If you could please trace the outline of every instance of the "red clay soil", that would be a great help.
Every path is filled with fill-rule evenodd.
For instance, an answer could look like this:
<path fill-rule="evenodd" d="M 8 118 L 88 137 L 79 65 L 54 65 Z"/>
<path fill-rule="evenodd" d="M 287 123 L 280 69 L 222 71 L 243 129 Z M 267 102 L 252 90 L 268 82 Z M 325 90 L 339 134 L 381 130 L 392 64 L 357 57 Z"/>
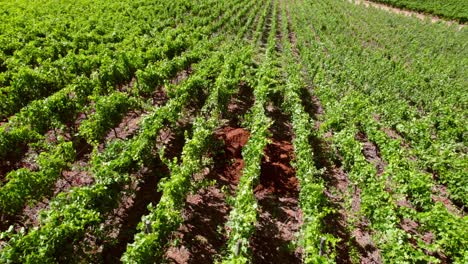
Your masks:
<path fill-rule="evenodd" d="M 94 183 L 94 179 L 91 174 L 88 170 L 89 155 L 86 155 L 84 158 L 73 163 L 70 170 L 62 171 L 62 177 L 56 182 L 54 194 L 56 195 L 60 192 L 66 191 L 73 187 L 88 186 Z"/>
<path fill-rule="evenodd" d="M 187 69 L 180 71 L 177 74 L 170 82 L 172 84 L 176 85 L 187 79 L 191 74 L 193 71 L 191 66 L 190 65 Z"/>
<path fill-rule="evenodd" d="M 237 95 L 232 96 L 227 108 L 227 113 L 226 117 L 229 121 L 229 125 L 232 127 L 240 127 L 243 116 L 252 106 L 254 102 L 254 98 L 252 93 L 252 89 L 245 83 L 241 81 Z"/>
<path fill-rule="evenodd" d="M 244 168 L 244 161 L 242 157 L 242 149 L 245 145 L 250 137 L 250 133 L 246 130 L 241 128 L 224 127 L 215 133 L 216 137 L 224 142 L 224 154 L 217 156 L 217 162 L 227 163 L 222 167 L 217 169 L 219 179 L 223 184 L 228 185 L 234 190 L 238 183 L 242 173 L 242 169 Z"/>
<path fill-rule="evenodd" d="M 364 218 L 365 219 L 360 218 L 356 224 L 355 228 L 352 232 L 353 237 L 360 255 L 360 263 L 382 263 L 382 259 L 379 251 L 374 244 L 372 240 L 368 221 Z M 355 184 L 353 189 L 354 189 L 352 197 L 352 211 L 349 217 L 355 218 L 359 213 L 361 209 L 361 196 L 360 198 L 361 191 Z"/>
<path fill-rule="evenodd" d="M 418 230 L 419 226 L 419 225 L 416 221 L 409 219 L 402 219 L 400 223 L 400 227 L 406 232 L 412 235 L 409 241 L 414 247 L 419 247 L 416 238 L 420 238 L 424 243 L 429 244 L 433 243 L 435 239 L 435 238 L 434 234 L 430 232 L 426 232 L 423 234 Z M 451 263 L 451 262 L 447 256 L 443 253 L 439 251 L 437 252 L 430 252 L 426 250 L 424 250 L 425 254 L 435 257 L 440 260 L 442 264 Z"/>
<path fill-rule="evenodd" d="M 294 148 L 290 142 L 286 141 L 277 141 L 273 139 L 271 143 L 266 146 L 264 157 L 262 158 L 261 173 L 259 185 L 255 189 L 256 196 L 261 196 L 264 194 L 272 193 L 281 194 L 298 194 L 299 184 L 297 179 L 295 176 L 295 171 L 289 163 L 294 159 Z"/>
<path fill-rule="evenodd" d="M 186 205 L 183 211 L 184 222 L 175 234 L 170 246 L 166 252 L 166 261 L 170 263 L 212 263 L 220 257 L 220 253 L 227 241 L 223 228 L 225 223 L 228 219 L 230 208 L 226 201 L 226 197 L 223 188 L 233 193 L 241 175 L 244 164 L 241 154 L 242 147 L 246 144 L 250 135 L 249 132 L 241 128 L 224 127 L 215 132 L 216 140 L 223 142 L 223 150 L 218 152 L 214 149 L 214 167 L 202 175 L 202 178 L 215 181 L 215 185 L 200 189 L 194 194 L 189 195 L 186 200 Z"/>
<path fill-rule="evenodd" d="M 295 171 L 291 166 L 291 162 L 294 158 L 294 149 L 289 140 L 278 141 L 274 139 L 265 149 L 264 156 L 262 160 L 260 180 L 255 189 L 255 196 L 258 202 L 258 220 L 256 229 L 251 239 L 250 244 L 253 255 L 253 263 L 301 263 L 301 254 L 300 250 L 294 252 L 290 243 L 295 240 L 296 233 L 299 232 L 302 221 L 302 213 L 298 204 L 299 183 L 295 175 Z"/>
<path fill-rule="evenodd" d="M 215 185 L 198 190 L 195 194 L 188 195 L 183 213 L 185 221 L 175 234 L 165 255 L 167 263 L 212 263 L 217 259 L 227 241 L 226 233 L 223 229 L 228 217 L 230 209 L 226 202 L 226 197 L 222 190 L 223 186 L 232 196 L 240 179 L 244 163 L 241 153 L 250 136 L 249 132 L 240 127 L 243 115 L 250 109 L 253 103 L 252 89 L 244 83 L 240 83 L 238 93 L 231 97 L 225 118 L 229 119 L 229 125 L 219 129 L 214 133 L 215 141 L 223 146 L 218 148 L 215 142 L 213 152 L 214 167 L 207 173 L 203 174 L 204 177 L 215 181 Z"/>
<path fill-rule="evenodd" d="M 167 167 L 158 161 L 150 167 L 144 167 L 137 173 L 132 176 L 132 184 L 128 188 L 127 193 L 122 198 L 117 208 L 110 213 L 105 222 L 105 234 L 102 240 L 97 238 L 95 249 L 96 247 L 97 258 L 102 258 L 103 263 L 119 263 L 122 255 L 125 251 L 128 243 L 132 242 L 136 232 L 136 228 L 142 216 L 149 213 L 147 207 L 149 203 L 155 205 L 159 202 L 161 195 L 157 190 L 157 185 L 160 179 L 169 175 Z"/>
<path fill-rule="evenodd" d="M 126 114 L 126 115 L 117 126 L 110 131 L 109 132 L 105 138 L 105 142 L 109 142 L 115 139 L 125 139 L 130 137 L 135 134 L 135 133 L 139 128 L 140 123 L 142 116 L 142 112 L 138 111 L 131 111 Z M 101 144 L 100 148 L 104 149 L 104 144 Z"/>
<path fill-rule="evenodd" d="M 115 139 L 127 139 L 132 137 L 136 133 L 140 126 L 140 122 L 142 118 L 143 112 L 138 110 L 134 111 L 129 111 L 117 126 L 110 130 L 105 138 L 105 142 L 109 142 Z M 152 106 L 162 106 L 168 101 L 168 97 L 166 92 L 163 87 L 159 87 L 151 94 Z M 100 150 L 104 149 L 104 142 L 100 146 Z M 181 78 L 180 76 L 175 78 Z M 186 75 L 185 71 L 183 71 Z"/>
<path fill-rule="evenodd" d="M 380 152 L 377 146 L 377 145 L 372 142 L 369 141 L 366 134 L 362 132 L 358 132 L 356 136 L 356 139 L 360 141 L 363 145 L 363 147 L 362 152 L 367 161 L 375 166 L 377 170 L 377 173 L 379 176 L 383 174 L 386 164 L 382 159 L 380 155 Z"/>
<path fill-rule="evenodd" d="M 449 194 L 447 190 L 447 187 L 443 185 L 434 184 L 433 187 L 432 192 L 433 190 L 432 200 L 435 202 L 440 202 L 444 204 L 448 211 L 455 215 L 464 217 L 463 216 L 465 215 L 466 208 L 460 208 L 449 198 Z"/>
<path fill-rule="evenodd" d="M 227 220 L 230 209 L 225 200 L 225 194 L 221 191 L 222 185 L 216 185 L 201 189 L 197 193 L 188 196 L 186 202 L 186 206 L 183 212 L 184 218 L 184 222 L 174 236 L 178 241 L 176 245 L 173 239 L 172 245 L 167 249 L 165 257 L 169 263 L 214 263 L 215 259 L 219 257 L 220 251 L 227 241 L 223 234 L 223 225 Z"/>
<path fill-rule="evenodd" d="M 0 182 L 6 182 L 5 176 L 11 171 L 21 168 L 26 168 L 32 171 L 38 170 L 39 168 L 35 160 L 38 154 L 31 148 L 29 148 L 26 146 L 22 146 L 18 148 L 17 155 L 12 155 L 5 159 L 0 160 Z"/>

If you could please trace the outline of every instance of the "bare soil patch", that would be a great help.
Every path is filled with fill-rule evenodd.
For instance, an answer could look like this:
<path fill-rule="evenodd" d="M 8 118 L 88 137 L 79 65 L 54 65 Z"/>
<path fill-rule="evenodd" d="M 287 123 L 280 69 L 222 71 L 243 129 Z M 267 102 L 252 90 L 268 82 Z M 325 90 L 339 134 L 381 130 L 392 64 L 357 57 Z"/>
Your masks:
<path fill-rule="evenodd" d="M 192 67 L 190 66 L 186 68 L 188 69 L 183 70 L 178 72 L 174 78 L 170 81 L 170 83 L 176 85 L 187 79 L 191 74 L 193 71 Z"/>
<path fill-rule="evenodd" d="M 435 202 L 440 202 L 444 204 L 448 211 L 457 216 L 462 217 L 467 213 L 467 209 L 468 209 L 463 206 L 461 208 L 457 205 L 449 198 L 449 194 L 446 186 L 437 184 L 434 184 L 432 189 L 433 193 L 432 196 L 432 200 Z"/>
<path fill-rule="evenodd" d="M 261 167 L 261 172 L 259 185 L 255 189 L 255 195 L 258 201 L 259 206 L 258 210 L 259 216 L 255 232 L 252 237 L 250 243 L 253 253 L 253 263 L 301 263 L 301 255 L 300 250 L 295 251 L 291 244 L 294 241 L 302 223 L 302 213 L 298 204 L 299 183 L 295 175 L 295 171 L 291 166 L 291 162 L 294 158 L 294 150 L 292 144 L 288 141 L 278 141 L 273 138 L 273 142 L 267 145 Z"/>
<path fill-rule="evenodd" d="M 419 247 L 418 242 L 415 238 L 420 238 L 424 243 L 429 244 L 434 243 L 436 236 L 431 232 L 424 232 L 424 233 L 419 230 L 419 225 L 416 221 L 409 219 L 405 218 L 400 220 L 400 227 L 406 232 L 413 236 L 409 239 L 411 244 L 415 247 Z M 424 249 L 425 254 L 438 258 L 443 264 L 447 263 L 451 263 L 450 259 L 442 252 L 431 252 Z"/>
<path fill-rule="evenodd" d="M 120 123 L 114 128 L 109 132 L 105 138 L 105 142 L 109 142 L 115 139 L 123 139 L 130 138 L 139 129 L 139 125 L 142 117 L 142 112 L 138 111 L 132 111 L 128 113 L 127 113 Z M 102 147 L 103 149 L 103 145 L 102 143 Z"/>
<path fill-rule="evenodd" d="M 336 263 L 352 263 L 350 252 L 352 246 L 356 248 L 359 246 L 353 238 L 350 229 L 349 231 L 348 222 L 349 213 L 345 208 L 345 200 L 350 199 L 351 195 L 348 188 L 350 184 L 347 174 L 339 167 L 331 163 L 323 164 L 325 169 L 324 175 L 326 186 L 325 195 L 328 199 L 331 207 L 335 209 L 335 212 L 325 217 L 324 222 L 325 226 L 324 231 L 340 239 L 336 247 Z M 361 260 L 364 258 L 360 255 Z"/>
<path fill-rule="evenodd" d="M 363 145 L 363 147 L 362 152 L 367 161 L 376 166 L 377 172 L 379 176 L 382 175 L 387 164 L 384 162 L 380 155 L 380 152 L 377 145 L 374 143 L 369 141 L 366 134 L 362 132 L 358 132 L 356 136 L 356 139 L 360 141 Z"/>
<path fill-rule="evenodd" d="M 230 207 L 226 202 L 226 195 L 225 190 L 233 194 L 241 175 L 244 164 L 241 153 L 243 148 L 247 142 L 250 135 L 245 129 L 227 126 L 219 129 L 214 134 L 215 140 L 218 144 L 214 142 L 213 154 L 214 164 L 213 168 L 202 175 L 202 178 L 215 181 L 215 185 L 200 189 L 196 193 L 188 195 L 186 201 L 186 205 L 183 211 L 184 222 L 175 234 L 170 246 L 166 252 L 166 259 L 168 263 L 212 263 L 219 258 L 222 250 L 227 241 L 224 230 L 224 224 L 228 219 Z M 216 146 L 221 146 L 218 152 Z"/>
<path fill-rule="evenodd" d="M 225 201 L 225 195 L 221 190 L 222 186 L 212 186 L 200 190 L 196 193 L 188 196 L 186 202 L 186 207 L 183 212 L 184 216 L 184 223 L 178 230 L 175 235 L 176 241 L 172 240 L 172 246 L 166 251 L 166 258 L 169 263 L 214 263 L 214 260 L 219 256 L 220 252 L 227 240 L 222 231 L 222 225 L 227 220 L 230 208 Z"/>
<path fill-rule="evenodd" d="M 253 105 L 254 101 L 253 93 L 252 92 L 252 88 L 245 83 L 241 81 L 237 94 L 231 97 L 229 104 L 228 102 L 227 112 L 225 116 L 229 121 L 229 126 L 234 127 L 240 127 L 244 116 L 247 112 Z"/>
<path fill-rule="evenodd" d="M 16 147 L 16 151 L 12 152 L 7 159 L 0 160 L 0 182 L 7 182 L 6 176 L 9 172 L 21 168 L 26 168 L 33 171 L 37 170 L 38 166 L 35 161 L 34 161 L 38 154 L 31 148 L 30 148 L 26 144 Z"/>
<path fill-rule="evenodd" d="M 296 233 L 299 232 L 302 221 L 302 212 L 298 204 L 299 188 L 299 182 L 296 176 L 295 171 L 290 162 L 295 159 L 294 148 L 291 142 L 293 137 L 292 127 L 289 116 L 285 114 L 279 106 L 283 99 L 279 93 L 272 95 L 273 102 L 266 106 L 267 115 L 274 122 L 270 127 L 269 131 L 272 136 L 271 141 L 264 150 L 264 154 L 261 165 L 261 172 L 259 182 L 254 191 L 259 206 L 258 211 L 258 220 L 255 231 L 250 241 L 250 245 L 252 249 L 253 263 L 301 263 L 301 248 L 297 249 L 292 246 L 292 242 L 296 239 Z"/>
<path fill-rule="evenodd" d="M 259 185 L 255 188 L 255 192 L 260 196 L 267 193 L 290 194 L 297 194 L 299 187 L 298 179 L 295 176 L 295 171 L 291 166 L 290 162 L 294 159 L 294 149 L 291 143 L 287 141 L 277 141 L 273 139 L 271 143 L 267 145 L 264 156 L 262 160 L 260 180 Z"/>
<path fill-rule="evenodd" d="M 245 145 L 250 137 L 250 133 L 246 130 L 242 128 L 224 127 L 215 133 L 216 137 L 224 142 L 224 147 L 223 154 L 218 155 L 216 158 L 216 162 L 221 164 L 226 163 L 223 167 L 217 169 L 220 176 L 219 180 L 226 185 L 231 186 L 234 190 L 235 185 L 238 183 L 242 173 L 242 169 L 244 168 L 244 161 L 241 153 L 242 149 Z"/>
<path fill-rule="evenodd" d="M 57 180 L 50 193 L 45 196 L 41 201 L 25 205 L 22 211 L 15 215 L 1 215 L 2 220 L 0 224 L 0 230 L 4 230 L 11 225 L 13 225 L 16 231 L 23 227 L 27 229 L 39 225 L 39 214 L 41 210 L 48 208 L 51 197 L 56 196 L 59 192 L 64 192 L 74 187 L 91 185 L 94 181 L 93 177 L 87 171 L 89 159 L 89 154 L 91 151 L 91 146 L 83 139 L 79 137 L 74 137 L 72 140 L 76 155 L 76 159 L 69 169 L 63 170 L 60 177 Z M 29 148 L 27 153 L 22 158 L 19 162 L 15 164 L 15 169 L 24 168 L 34 171 L 38 171 L 39 167 L 35 160 L 38 155 L 32 148 Z"/>
<path fill-rule="evenodd" d="M 360 263 L 382 263 L 382 259 L 379 251 L 374 244 L 372 240 L 370 228 L 370 224 L 366 219 L 361 217 L 356 224 L 354 229 L 352 233 L 356 247 L 359 252 L 360 256 Z M 361 206 L 361 190 L 355 185 L 353 189 L 352 204 L 352 211 L 350 217 L 356 218 L 360 214 Z"/>
<path fill-rule="evenodd" d="M 129 186 L 130 190 L 127 190 L 127 194 L 123 196 L 119 206 L 109 216 L 105 224 L 106 235 L 104 240 L 97 240 L 96 247 L 102 250 L 101 254 L 104 263 L 119 263 L 121 257 L 126 250 L 127 244 L 132 243 L 135 234 L 137 230 L 136 228 L 142 216 L 149 213 L 147 207 L 151 202 L 154 206 L 159 202 L 161 195 L 157 190 L 157 185 L 160 179 L 169 175 L 169 171 L 166 166 L 159 162 L 150 168 L 146 167 L 141 170 L 135 175 L 137 181 L 133 182 L 132 186 Z"/>

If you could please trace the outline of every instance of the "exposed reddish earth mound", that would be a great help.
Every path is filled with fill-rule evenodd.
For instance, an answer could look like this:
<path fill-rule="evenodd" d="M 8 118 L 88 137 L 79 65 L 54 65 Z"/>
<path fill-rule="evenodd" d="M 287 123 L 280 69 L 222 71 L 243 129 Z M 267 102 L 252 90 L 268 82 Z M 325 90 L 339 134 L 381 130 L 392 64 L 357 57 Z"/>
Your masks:
<path fill-rule="evenodd" d="M 291 166 L 290 162 L 294 159 L 294 149 L 291 143 L 286 141 L 273 141 L 272 143 L 267 145 L 264 156 L 262 160 L 260 182 L 258 186 L 256 187 L 255 192 L 259 193 L 268 192 L 282 194 L 286 193 L 289 194 L 293 194 L 298 192 L 298 181 L 295 175 L 295 171 Z"/>
<path fill-rule="evenodd" d="M 228 182 L 231 184 L 238 184 L 244 165 L 244 161 L 242 158 L 242 149 L 245 145 L 250 137 L 250 133 L 246 130 L 242 128 L 225 127 L 216 132 L 216 137 L 224 142 L 224 153 L 216 157 L 217 162 L 226 163 L 225 166 L 221 166 L 218 168 L 216 168 L 218 173 L 223 181 Z"/>
<path fill-rule="evenodd" d="M 285 140 L 280 141 L 273 139 L 272 143 L 268 144 L 265 149 L 264 156 L 262 160 L 260 180 L 255 189 L 255 195 L 258 201 L 259 206 L 258 211 L 258 223 L 254 234 L 251 239 L 251 245 L 253 253 L 253 263 L 301 263 L 301 256 L 300 252 L 291 250 L 290 243 L 295 240 L 295 235 L 299 230 L 302 223 L 302 213 L 298 204 L 298 196 L 299 186 L 297 178 L 295 176 L 295 170 L 291 167 L 291 162 L 294 158 L 294 149 L 292 145 L 289 141 Z"/>

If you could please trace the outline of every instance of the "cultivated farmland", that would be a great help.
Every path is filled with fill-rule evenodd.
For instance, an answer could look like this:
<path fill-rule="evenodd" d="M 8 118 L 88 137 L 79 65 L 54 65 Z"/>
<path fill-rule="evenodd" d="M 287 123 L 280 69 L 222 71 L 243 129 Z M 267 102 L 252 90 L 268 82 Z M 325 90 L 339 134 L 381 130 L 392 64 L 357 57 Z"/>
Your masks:
<path fill-rule="evenodd" d="M 465 26 L 468 11 L 464 1 L 375 1 L 396 5 L 392 7 L 367 1 L 329 0 L 114 0 L 0 0 L 0 263 L 468 263 L 468 157 L 467 131 L 468 123 L 468 31 Z M 424 14 L 417 11 L 438 15 L 437 19 Z"/>

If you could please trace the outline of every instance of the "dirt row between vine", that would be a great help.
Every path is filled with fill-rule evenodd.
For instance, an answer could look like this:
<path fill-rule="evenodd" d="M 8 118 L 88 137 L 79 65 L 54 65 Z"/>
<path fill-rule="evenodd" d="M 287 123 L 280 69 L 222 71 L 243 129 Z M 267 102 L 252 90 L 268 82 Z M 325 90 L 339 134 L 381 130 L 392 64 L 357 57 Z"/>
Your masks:
<path fill-rule="evenodd" d="M 227 220 L 231 208 L 227 201 L 227 196 L 235 195 L 235 190 L 241 176 L 244 163 L 241 152 L 251 134 L 241 126 L 242 117 L 253 106 L 253 98 L 252 89 L 243 83 L 241 83 L 237 94 L 232 97 L 228 105 L 226 125 L 218 129 L 214 133 L 211 144 L 213 145 L 212 150 L 213 165 L 195 177 L 197 181 L 207 180 L 214 182 L 214 185 L 202 188 L 187 196 L 185 206 L 182 213 L 184 221 L 177 231 L 173 235 L 166 251 L 165 258 L 168 263 L 213 263 L 220 255 L 227 240 L 224 224 Z"/>

